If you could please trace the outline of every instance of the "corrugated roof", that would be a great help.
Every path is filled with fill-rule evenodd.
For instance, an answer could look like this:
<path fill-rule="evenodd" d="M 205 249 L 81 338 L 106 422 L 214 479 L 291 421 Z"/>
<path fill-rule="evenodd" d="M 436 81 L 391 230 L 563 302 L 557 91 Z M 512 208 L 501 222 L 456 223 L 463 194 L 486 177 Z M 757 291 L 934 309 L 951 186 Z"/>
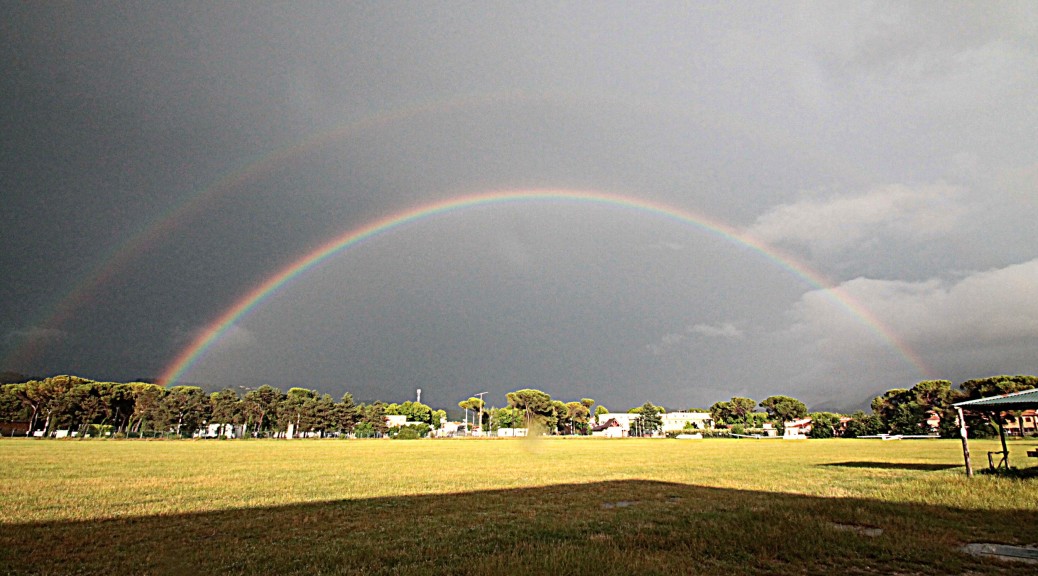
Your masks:
<path fill-rule="evenodd" d="M 1015 410 L 1033 408 L 1038 408 L 1038 388 L 1030 390 L 960 402 L 952 405 L 956 407 L 986 409 Z"/>

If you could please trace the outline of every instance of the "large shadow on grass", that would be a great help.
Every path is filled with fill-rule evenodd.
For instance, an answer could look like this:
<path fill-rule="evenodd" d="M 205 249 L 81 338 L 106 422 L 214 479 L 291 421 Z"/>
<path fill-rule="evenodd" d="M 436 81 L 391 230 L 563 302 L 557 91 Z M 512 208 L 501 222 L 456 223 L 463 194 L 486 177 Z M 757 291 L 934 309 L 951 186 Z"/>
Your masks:
<path fill-rule="evenodd" d="M 634 480 L 449 494 L 313 502 L 293 505 L 162 516 L 130 517 L 97 521 L 29 523 L 0 526 L 0 572 L 16 574 L 589 574 L 601 575 L 662 574 L 1020 574 L 1021 566 L 968 556 L 957 549 L 967 542 L 1038 543 L 1038 531 L 1033 510 L 993 512 L 853 498 L 826 498 Z"/>
<path fill-rule="evenodd" d="M 948 464 L 910 463 L 883 462 L 875 461 L 850 461 L 848 462 L 842 462 L 821 464 L 821 466 L 834 467 L 864 468 L 881 469 L 892 469 L 916 471 L 939 471 L 965 467 L 961 465 Z"/>

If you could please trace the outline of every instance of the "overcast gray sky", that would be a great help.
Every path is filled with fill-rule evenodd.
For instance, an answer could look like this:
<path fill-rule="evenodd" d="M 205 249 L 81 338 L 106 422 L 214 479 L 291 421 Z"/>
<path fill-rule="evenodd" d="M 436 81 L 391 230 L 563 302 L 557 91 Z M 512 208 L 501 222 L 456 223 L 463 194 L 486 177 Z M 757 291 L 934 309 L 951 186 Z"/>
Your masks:
<path fill-rule="evenodd" d="M 616 207 L 546 201 L 460 210 L 412 223 L 340 253 L 288 284 L 240 320 L 183 376 L 184 381 L 222 386 L 298 385 L 369 400 L 403 401 L 421 387 L 424 401 L 444 407 L 486 389 L 490 404 L 503 405 L 505 391 L 534 386 L 565 400 L 589 396 L 617 410 L 651 401 L 672 408 L 706 405 L 733 395 L 791 394 L 817 406 L 855 406 L 880 391 L 931 377 L 954 381 L 1003 373 L 1038 373 L 1038 9 L 1033 2 L 590 3 L 487 2 L 411 3 L 7 2 L 0 5 L 0 164 L 0 368 L 35 375 L 70 373 L 106 381 L 158 376 L 213 321 L 256 286 L 336 235 L 428 203 L 497 190 L 584 190 L 663 204 L 717 221 L 781 250 L 861 307 L 856 313 L 761 253 L 688 224 Z"/>

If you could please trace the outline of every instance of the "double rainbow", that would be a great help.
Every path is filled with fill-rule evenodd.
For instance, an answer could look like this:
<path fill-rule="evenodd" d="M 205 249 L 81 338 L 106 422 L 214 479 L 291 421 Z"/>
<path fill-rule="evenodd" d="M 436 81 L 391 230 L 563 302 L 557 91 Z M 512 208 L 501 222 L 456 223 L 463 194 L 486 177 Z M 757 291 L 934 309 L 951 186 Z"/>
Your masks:
<path fill-rule="evenodd" d="M 775 265 L 816 288 L 823 290 L 828 297 L 882 338 L 925 378 L 930 372 L 923 360 L 888 327 L 848 294 L 834 286 L 821 275 L 790 256 L 724 223 L 690 211 L 660 203 L 617 194 L 588 191 L 564 190 L 533 190 L 529 191 L 503 191 L 461 196 L 435 202 L 392 214 L 341 234 L 296 260 L 255 287 L 206 327 L 173 361 L 164 371 L 160 379 L 161 385 L 173 385 L 203 357 L 208 349 L 232 326 L 289 283 L 338 253 L 409 224 L 464 210 L 487 206 L 562 202 L 613 207 L 632 211 L 694 227 L 702 231 L 756 252 Z"/>

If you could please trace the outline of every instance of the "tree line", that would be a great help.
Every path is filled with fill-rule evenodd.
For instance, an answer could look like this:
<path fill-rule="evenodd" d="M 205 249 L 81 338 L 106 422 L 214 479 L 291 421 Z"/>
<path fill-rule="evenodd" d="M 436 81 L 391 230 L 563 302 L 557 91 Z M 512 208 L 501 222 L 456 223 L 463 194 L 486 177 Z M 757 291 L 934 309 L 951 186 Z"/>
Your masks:
<path fill-rule="evenodd" d="M 99 382 L 75 376 L 57 376 L 23 383 L 4 385 L 0 390 L 0 422 L 28 422 L 28 433 L 40 431 L 49 436 L 57 429 L 74 430 L 81 434 L 105 431 L 124 436 L 168 435 L 191 436 L 211 424 L 235 426 L 246 437 L 284 437 L 288 434 L 324 437 L 329 435 L 346 434 L 361 436 L 377 436 L 389 432 L 385 416 L 403 414 L 420 435 L 437 426 L 446 418 L 446 413 L 417 402 L 391 403 L 356 403 L 348 391 L 338 402 L 327 394 L 303 388 L 290 388 L 286 393 L 270 385 L 244 390 L 244 395 L 231 388 L 208 394 L 198 386 L 175 386 L 168 388 L 141 382 L 123 383 Z"/>
<path fill-rule="evenodd" d="M 826 412 L 809 412 L 805 404 L 795 398 L 779 395 L 769 397 L 758 404 L 750 398 L 734 397 L 729 400 L 715 403 L 709 409 L 716 426 L 729 427 L 736 433 L 762 429 L 767 422 L 780 430 L 785 422 L 810 417 L 813 424 L 809 436 L 816 438 L 843 437 L 856 437 L 880 434 L 925 434 L 933 432 L 944 438 L 959 437 L 960 429 L 953 403 L 1038 388 L 1038 377 L 1025 375 L 1002 375 L 965 381 L 956 390 L 949 380 L 927 380 L 919 382 L 910 389 L 894 388 L 874 398 L 870 404 L 871 412 L 857 411 L 849 415 Z M 972 437 L 988 437 L 996 434 L 995 426 L 1005 426 L 1007 418 L 1015 417 L 1016 413 L 972 413 L 966 412 L 966 423 Z M 764 412 L 756 411 L 757 407 L 763 408 Z"/>
<path fill-rule="evenodd" d="M 597 417 L 610 412 L 605 406 L 599 405 L 592 398 L 583 398 L 577 401 L 563 401 L 552 398 L 550 394 L 536 389 L 523 389 L 506 394 L 507 406 L 499 408 L 493 407 L 487 409 L 482 398 L 472 397 L 458 404 L 460 408 L 480 413 L 482 420 L 474 421 L 482 429 L 497 430 L 501 428 L 525 428 L 535 434 L 568 435 L 588 435 Z M 662 427 L 661 415 L 666 409 L 648 402 L 641 406 L 632 408 L 627 412 L 639 415 L 638 435 L 651 435 Z"/>
<path fill-rule="evenodd" d="M 487 408 L 481 398 L 472 397 L 459 403 L 460 408 L 477 412 L 482 420 L 474 420 L 475 426 L 485 430 L 496 430 L 502 428 L 524 428 L 540 434 L 586 434 L 590 433 L 591 411 L 595 404 L 594 399 L 584 398 L 578 401 L 566 402 L 552 398 L 550 394 L 536 389 L 522 389 L 506 394 L 507 406 L 499 408 L 493 407 Z"/>
<path fill-rule="evenodd" d="M 417 402 L 389 403 L 356 403 L 348 391 L 338 401 L 318 391 L 295 387 L 285 392 L 272 386 L 207 393 L 198 386 L 163 387 L 145 382 L 120 383 L 95 381 L 68 375 L 0 386 L 0 422 L 28 422 L 26 435 L 39 431 L 48 436 L 58 429 L 97 434 L 109 433 L 121 436 L 169 435 L 190 436 L 212 425 L 231 425 L 244 437 L 341 436 L 369 437 L 390 434 L 421 438 L 446 421 L 446 412 Z M 901 434 L 930 433 L 930 424 L 938 419 L 937 432 L 944 437 L 957 437 L 959 430 L 952 403 L 1038 387 L 1038 378 L 1031 376 L 996 376 L 963 382 L 957 391 L 948 380 L 924 380 L 909 389 L 894 388 L 874 398 L 870 414 L 860 410 L 848 416 L 827 412 L 809 412 L 803 401 L 777 394 L 758 402 L 741 396 L 717 402 L 707 409 L 688 409 L 710 413 L 716 427 L 738 433 L 760 430 L 767 423 L 780 430 L 785 422 L 807 417 L 812 419 L 811 437 L 854 437 L 884 433 Z M 506 394 L 506 407 L 486 407 L 482 398 L 471 397 L 457 405 L 473 414 L 472 425 L 481 429 L 525 428 L 536 434 L 589 434 L 598 416 L 610 411 L 589 398 L 566 402 L 538 389 L 522 389 Z M 639 414 L 637 434 L 650 435 L 660 430 L 664 408 L 648 402 L 627 412 Z M 992 435 L 1010 414 L 969 414 L 966 420 L 973 436 Z M 386 416 L 403 415 L 408 425 L 390 430 Z"/>

